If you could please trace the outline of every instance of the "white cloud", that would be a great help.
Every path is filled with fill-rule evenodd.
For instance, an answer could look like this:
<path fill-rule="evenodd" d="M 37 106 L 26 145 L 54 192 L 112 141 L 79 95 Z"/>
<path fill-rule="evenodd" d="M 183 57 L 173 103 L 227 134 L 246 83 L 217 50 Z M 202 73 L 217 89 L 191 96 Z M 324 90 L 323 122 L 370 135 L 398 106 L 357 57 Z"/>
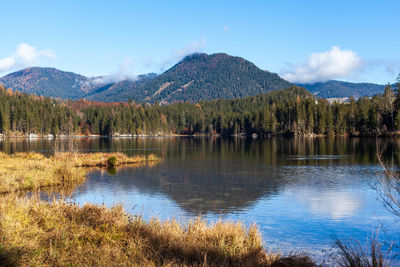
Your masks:
<path fill-rule="evenodd" d="M 43 58 L 49 58 L 53 59 L 56 58 L 55 54 L 51 50 L 45 49 L 47 50 L 38 50 L 33 46 L 23 43 L 18 45 L 15 52 L 11 56 L 0 59 L 0 72 L 8 71 L 14 68 L 20 67 L 24 67 L 35 63 L 39 60 Z"/>
<path fill-rule="evenodd" d="M 7 58 L 0 59 L 0 72 L 1 72 L 5 71 L 9 69 L 13 66 L 15 65 L 15 61 L 13 57 L 5 57 Z"/>
<path fill-rule="evenodd" d="M 194 53 L 199 51 L 206 45 L 206 41 L 203 35 L 199 41 L 195 41 L 191 43 L 187 46 L 178 50 L 173 53 L 173 56 L 180 60 L 181 59 L 186 56 Z"/>
<path fill-rule="evenodd" d="M 116 81 L 120 81 L 128 79 L 129 80 L 136 80 L 137 78 L 137 76 L 133 74 L 134 64 L 133 60 L 129 57 L 126 57 L 120 66 L 117 72 L 113 75 L 116 79 Z"/>
<path fill-rule="evenodd" d="M 137 75 L 133 74 L 133 70 L 134 66 L 133 60 L 129 57 L 126 57 L 122 63 L 121 64 L 118 70 L 114 73 L 110 75 L 103 76 L 92 78 L 91 82 L 95 84 L 104 84 L 126 80 L 130 80 L 134 81 L 138 79 Z"/>
<path fill-rule="evenodd" d="M 144 59 L 144 66 L 149 69 L 153 72 L 163 72 L 168 68 L 182 60 L 184 57 L 197 52 L 202 52 L 203 49 L 207 44 L 206 40 L 203 35 L 199 40 L 194 41 L 190 43 L 186 46 L 182 48 L 174 50 L 171 50 L 169 57 L 164 60 L 156 60 L 152 57 L 148 57 Z"/>
<path fill-rule="evenodd" d="M 24 43 L 17 45 L 16 53 L 16 57 L 20 59 L 23 63 L 29 64 L 33 63 L 36 59 L 38 55 L 36 48 L 25 43 Z"/>
<path fill-rule="evenodd" d="M 191 42 L 190 44 L 185 47 L 182 48 L 171 52 L 171 54 L 169 58 L 165 60 L 159 65 L 160 67 L 160 71 L 163 71 L 172 65 L 178 62 L 184 58 L 186 56 L 197 52 L 201 52 L 202 50 L 206 45 L 206 39 L 202 36 L 199 40 Z"/>
<path fill-rule="evenodd" d="M 371 69 L 376 68 L 383 68 L 388 74 L 392 75 L 396 75 L 400 73 L 400 60 L 392 59 L 391 60 L 385 59 L 379 59 L 377 60 L 371 60 L 367 61 L 367 67 Z"/>
<path fill-rule="evenodd" d="M 344 78 L 353 74 L 355 70 L 359 69 L 362 65 L 362 61 L 355 52 L 348 50 L 341 50 L 339 46 L 334 46 L 331 50 L 320 53 L 315 53 L 310 55 L 307 63 L 297 65 L 293 71 L 283 74 L 283 78 L 291 82 L 304 83 L 310 83 L 321 82 L 337 78 Z"/>
<path fill-rule="evenodd" d="M 57 58 L 53 51 L 48 49 L 44 49 L 46 50 L 39 51 L 39 55 L 50 59 L 55 59 Z"/>

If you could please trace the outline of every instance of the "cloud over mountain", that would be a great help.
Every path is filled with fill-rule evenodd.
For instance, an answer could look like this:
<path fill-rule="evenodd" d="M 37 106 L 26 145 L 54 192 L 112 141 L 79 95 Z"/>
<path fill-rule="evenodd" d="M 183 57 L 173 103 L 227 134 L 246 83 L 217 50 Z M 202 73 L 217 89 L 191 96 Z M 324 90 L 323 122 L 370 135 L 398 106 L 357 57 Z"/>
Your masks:
<path fill-rule="evenodd" d="M 203 37 L 205 36 L 201 36 L 200 40 L 197 40 L 190 43 L 184 47 L 181 48 L 176 50 L 172 51 L 170 56 L 160 64 L 160 72 L 164 71 L 172 65 L 181 60 L 185 57 L 191 54 L 199 52 L 205 47 L 207 43 L 205 38 Z"/>
<path fill-rule="evenodd" d="M 88 85 L 93 84 L 104 84 L 118 82 L 125 80 L 127 80 L 134 81 L 138 79 L 138 76 L 134 74 L 133 70 L 134 66 L 134 64 L 133 60 L 129 57 L 126 57 L 120 65 L 117 71 L 109 75 L 107 75 L 96 77 L 87 82 Z"/>
<path fill-rule="evenodd" d="M 43 58 L 48 58 L 52 59 L 56 58 L 55 54 L 51 50 L 47 49 L 43 50 L 37 50 L 35 47 L 25 43 L 21 43 L 16 47 L 16 51 L 11 55 L 7 57 L 0 59 L 0 72 L 4 72 L 16 68 L 25 67 L 34 63 Z"/>
<path fill-rule="evenodd" d="M 308 62 L 299 64 L 293 70 L 283 74 L 283 78 L 291 82 L 302 83 L 307 83 L 324 82 L 332 79 L 349 77 L 355 70 L 360 68 L 362 64 L 362 59 L 354 52 L 350 50 L 342 50 L 339 46 L 334 46 L 331 50 L 319 53 L 314 53 L 309 56 Z"/>
<path fill-rule="evenodd" d="M 13 57 L 5 57 L 7 58 L 0 59 L 0 72 L 6 71 L 10 69 L 15 65 L 15 61 Z"/>

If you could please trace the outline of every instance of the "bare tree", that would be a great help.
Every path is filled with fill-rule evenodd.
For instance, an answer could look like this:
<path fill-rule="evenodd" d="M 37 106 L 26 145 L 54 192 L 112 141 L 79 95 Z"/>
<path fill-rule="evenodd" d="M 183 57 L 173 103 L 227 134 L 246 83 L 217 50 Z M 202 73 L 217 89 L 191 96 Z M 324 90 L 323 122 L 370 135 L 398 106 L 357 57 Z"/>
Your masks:
<path fill-rule="evenodd" d="M 391 126 L 393 131 L 394 129 L 394 121 L 395 103 L 396 97 L 391 85 L 389 84 L 385 86 L 384 95 L 383 93 L 384 106 L 384 110 L 390 114 L 391 118 Z"/>
<path fill-rule="evenodd" d="M 76 155 L 79 151 L 80 143 L 80 139 L 78 138 L 55 138 L 54 140 L 53 147 L 53 151 L 55 154 L 63 152 L 68 152 L 73 153 L 76 157 Z"/>
<path fill-rule="evenodd" d="M 392 266 L 394 263 L 392 257 L 397 257 L 398 255 L 391 254 L 392 249 L 399 246 L 399 240 L 391 240 L 387 250 L 382 251 L 382 244 L 378 241 L 379 233 L 377 233 L 368 246 L 362 245 L 358 241 L 347 244 L 336 238 L 336 245 L 340 250 L 338 261 L 336 262 L 339 266 L 352 267 L 381 267 Z M 377 191 L 387 210 L 392 213 L 400 219 L 400 166 L 396 159 L 393 155 L 390 162 L 388 162 L 383 160 L 383 153 L 386 149 L 386 142 L 382 149 L 379 138 L 376 139 L 377 159 L 382 169 L 382 170 L 372 188 Z"/>
<path fill-rule="evenodd" d="M 382 158 L 382 154 L 384 150 L 380 145 L 380 140 L 377 139 L 376 143 L 377 151 L 377 158 L 382 170 L 383 175 L 379 175 L 378 179 L 374 186 L 374 188 L 378 193 L 382 200 L 386 208 L 392 213 L 400 219 L 400 172 L 399 163 L 395 157 L 392 157 L 390 164 L 384 162 Z"/>

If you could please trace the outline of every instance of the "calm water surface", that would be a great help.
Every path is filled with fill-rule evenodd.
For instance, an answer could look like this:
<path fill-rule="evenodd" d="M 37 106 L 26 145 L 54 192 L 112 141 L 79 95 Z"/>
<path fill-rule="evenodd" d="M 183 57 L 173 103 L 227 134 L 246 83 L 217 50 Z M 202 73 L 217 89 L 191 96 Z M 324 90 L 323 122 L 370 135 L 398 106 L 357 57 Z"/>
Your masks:
<path fill-rule="evenodd" d="M 300 138 L 274 138 L 265 140 L 208 138 L 114 138 L 112 139 L 81 139 L 79 147 L 83 152 L 110 151 L 120 151 L 129 155 L 155 153 L 161 157 L 162 161 L 154 166 L 131 167 L 121 168 L 115 173 L 104 170 L 95 170 L 89 173 L 87 181 L 76 189 L 70 199 L 80 204 L 89 202 L 111 206 L 121 202 L 127 211 L 134 214 L 140 213 L 146 219 L 157 216 L 161 219 L 175 218 L 183 222 L 200 215 L 212 221 L 220 219 L 239 220 L 247 224 L 257 223 L 268 248 L 285 252 L 296 251 L 307 251 L 313 255 L 330 253 L 335 236 L 345 239 L 353 238 L 365 242 L 380 230 L 380 240 L 399 239 L 398 232 L 400 223 L 395 223 L 395 217 L 384 208 L 372 186 L 381 170 L 376 158 L 376 139 L 340 138 L 318 138 L 314 139 Z M 35 141 L 7 141 L 0 143 L 1 150 L 11 153 L 18 151 L 36 151 L 49 154 L 53 145 L 51 140 L 40 139 Z M 380 146 L 385 160 L 389 161 L 393 155 L 398 156 L 400 145 L 397 140 L 383 139 Z"/>

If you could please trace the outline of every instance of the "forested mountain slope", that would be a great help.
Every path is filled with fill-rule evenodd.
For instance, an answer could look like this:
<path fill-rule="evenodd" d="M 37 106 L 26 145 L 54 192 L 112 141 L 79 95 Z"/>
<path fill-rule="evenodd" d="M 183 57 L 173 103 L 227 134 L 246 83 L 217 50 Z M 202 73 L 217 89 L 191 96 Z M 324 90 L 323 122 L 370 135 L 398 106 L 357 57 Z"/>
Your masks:
<path fill-rule="evenodd" d="M 31 67 L 12 73 L 0 78 L 0 84 L 7 88 L 11 88 L 19 91 L 42 96 L 55 97 L 76 99 L 88 93 L 96 87 L 91 83 L 91 79 L 81 75 L 70 72 L 61 71 L 54 68 L 49 68 Z"/>
<path fill-rule="evenodd" d="M 140 75 L 134 79 L 127 79 L 120 81 L 115 81 L 115 77 L 102 76 L 98 77 L 87 77 L 75 73 L 62 71 L 52 68 L 31 67 L 12 73 L 0 78 L 0 84 L 7 88 L 36 95 L 75 100 L 81 98 L 89 100 L 105 102 L 126 102 L 130 99 L 138 103 L 154 103 L 169 104 L 179 102 L 187 102 L 194 103 L 202 100 L 225 99 L 239 98 L 267 93 L 273 90 L 289 88 L 292 84 L 280 78 L 277 74 L 264 71 L 245 59 L 221 53 L 208 55 L 196 53 L 188 56 L 160 75 L 152 73 Z M 298 84 L 305 88 L 318 97 L 327 98 L 338 98 L 370 96 L 383 92 L 384 86 L 370 83 L 353 83 L 338 81 L 329 81 L 312 84 Z"/>
<path fill-rule="evenodd" d="M 298 84 L 298 86 L 304 87 L 316 96 L 324 98 L 337 98 L 352 97 L 357 98 L 365 96 L 371 97 L 372 96 L 379 93 L 382 93 L 384 89 L 384 85 L 375 84 L 371 83 L 354 83 L 332 80 L 331 81 L 315 83 L 316 84 Z"/>
<path fill-rule="evenodd" d="M 123 84 L 118 84 L 107 90 L 103 91 L 98 94 L 93 94 L 87 99 L 107 102 L 120 101 L 130 98 L 138 102 L 153 102 L 157 101 L 163 104 L 178 102 L 196 102 L 200 100 L 223 99 L 237 98 L 266 93 L 272 90 L 288 88 L 291 84 L 281 78 L 276 74 L 264 71 L 260 69 L 252 63 L 242 58 L 220 53 L 211 55 L 203 54 L 194 54 L 186 57 L 181 61 L 170 69 L 145 83 L 131 85 Z"/>

